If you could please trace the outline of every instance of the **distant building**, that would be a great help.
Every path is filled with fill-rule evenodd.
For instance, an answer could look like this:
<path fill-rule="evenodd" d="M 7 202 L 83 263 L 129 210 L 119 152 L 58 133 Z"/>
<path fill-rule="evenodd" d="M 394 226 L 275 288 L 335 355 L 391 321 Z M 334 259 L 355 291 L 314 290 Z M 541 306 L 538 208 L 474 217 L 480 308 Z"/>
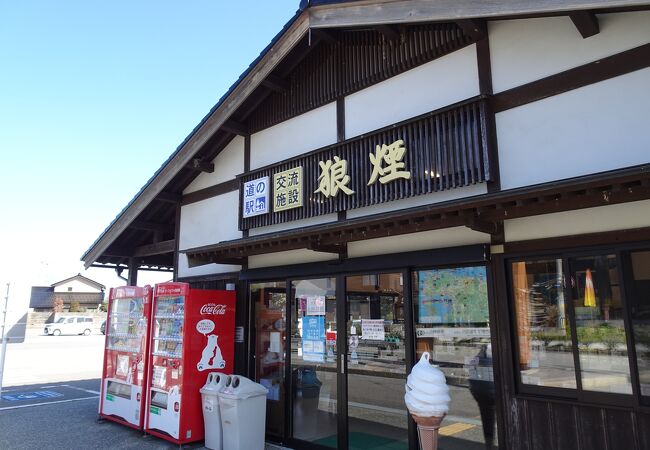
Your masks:
<path fill-rule="evenodd" d="M 104 301 L 104 296 L 105 286 L 78 273 L 77 275 L 60 281 L 48 286 L 33 286 L 30 299 L 30 308 L 37 312 L 42 311 L 51 311 L 55 298 L 63 299 L 64 311 L 68 311 L 72 303 L 76 301 L 83 307 L 87 309 L 97 309 Z"/>

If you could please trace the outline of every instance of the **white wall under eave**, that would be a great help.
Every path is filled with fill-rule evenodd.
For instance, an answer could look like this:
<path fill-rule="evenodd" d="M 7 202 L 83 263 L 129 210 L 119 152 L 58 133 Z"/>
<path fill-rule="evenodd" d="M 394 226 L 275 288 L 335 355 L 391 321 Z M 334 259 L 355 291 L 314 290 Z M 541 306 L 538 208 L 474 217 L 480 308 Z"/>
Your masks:
<path fill-rule="evenodd" d="M 239 192 L 235 191 L 197 202 L 182 206 L 181 211 L 179 248 L 181 251 L 186 249 L 214 244 L 224 241 L 242 238 L 242 232 L 238 230 L 239 198 Z"/>
<path fill-rule="evenodd" d="M 594 233 L 645 227 L 650 226 L 650 200 L 640 201 L 578 210 L 509 220 L 504 221 L 504 229 L 506 242 L 510 242 Z"/>
<path fill-rule="evenodd" d="M 446 229 L 421 232 L 354 242 L 348 243 L 348 257 L 350 258 L 406 252 L 478 244 L 486 244 L 490 242 L 490 235 L 474 231 L 464 227 L 454 227 Z"/>
<path fill-rule="evenodd" d="M 213 161 L 214 167 L 214 172 L 210 173 L 201 172 L 184 190 L 183 194 L 197 191 L 233 179 L 239 174 L 244 173 L 244 138 L 240 136 L 236 136 L 219 154 Z"/>
<path fill-rule="evenodd" d="M 351 209 L 347 211 L 347 219 L 356 218 L 376 214 L 395 211 L 420 206 L 429 205 L 462 198 L 466 198 L 487 193 L 487 186 L 484 182 L 479 184 L 417 196 L 405 199 L 398 200 L 356 209 Z"/>
<path fill-rule="evenodd" d="M 582 37 L 568 16 L 531 19 L 496 21 L 489 22 L 489 33 L 491 64 L 494 93 L 499 92 L 549 76 L 650 42 L 650 11 L 598 15 L 600 33 L 586 39 Z"/>
<path fill-rule="evenodd" d="M 479 94 L 476 45 L 471 45 L 393 77 L 350 95 L 345 98 L 345 126 L 346 138 L 353 137 L 470 98 Z"/>
<path fill-rule="evenodd" d="M 650 68 L 648 68 L 498 113 L 496 119 L 500 173 L 502 190 L 621 168 L 650 162 L 650 134 L 648 130 L 648 119 L 650 115 Z"/>
<path fill-rule="evenodd" d="M 277 224 L 256 228 L 251 228 L 249 231 L 249 236 L 255 236 L 287 230 L 307 227 L 322 224 L 338 221 L 338 214 L 328 214 L 319 216 Z"/>
<path fill-rule="evenodd" d="M 333 102 L 251 135 L 251 169 L 259 168 L 335 143 L 337 138 L 336 102 Z"/>
<path fill-rule="evenodd" d="M 89 285 L 78 280 L 72 280 L 58 286 L 54 287 L 54 292 L 72 292 L 95 293 L 100 293 L 101 289 L 89 286 Z"/>
<path fill-rule="evenodd" d="M 333 260 L 338 259 L 338 254 L 319 252 L 303 249 L 280 252 L 260 255 L 249 256 L 248 261 L 248 268 L 272 267 L 297 264 L 301 264 Z"/>
<path fill-rule="evenodd" d="M 241 266 L 237 265 L 213 264 L 208 264 L 190 268 L 188 264 L 187 254 L 181 253 L 180 252 L 178 260 L 178 277 L 181 278 L 198 276 L 202 276 L 233 272 L 237 272 L 241 270 Z"/>

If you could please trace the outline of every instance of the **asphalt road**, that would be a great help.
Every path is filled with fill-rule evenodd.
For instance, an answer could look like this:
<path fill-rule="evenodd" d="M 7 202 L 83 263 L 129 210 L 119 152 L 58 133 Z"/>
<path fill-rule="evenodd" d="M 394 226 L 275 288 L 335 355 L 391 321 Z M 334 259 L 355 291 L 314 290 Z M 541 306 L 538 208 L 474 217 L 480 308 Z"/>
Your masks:
<path fill-rule="evenodd" d="M 179 447 L 153 437 L 143 437 L 142 433 L 109 421 L 97 422 L 100 381 L 96 379 L 60 383 L 23 386 L 9 388 L 3 391 L 3 398 L 0 402 L 0 448 L 8 450 L 28 450 L 59 449 L 80 450 L 109 449 L 113 450 L 142 449 L 174 449 Z M 47 393 L 48 397 L 33 398 L 42 393 Z M 14 400 L 6 400 L 7 396 Z M 199 445 L 198 449 L 205 449 Z"/>

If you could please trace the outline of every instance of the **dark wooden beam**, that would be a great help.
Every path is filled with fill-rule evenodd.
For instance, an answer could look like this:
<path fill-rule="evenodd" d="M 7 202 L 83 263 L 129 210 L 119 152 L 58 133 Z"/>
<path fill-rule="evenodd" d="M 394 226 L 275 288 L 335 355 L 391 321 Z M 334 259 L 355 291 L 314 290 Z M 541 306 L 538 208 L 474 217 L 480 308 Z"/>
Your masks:
<path fill-rule="evenodd" d="M 465 225 L 466 227 L 476 231 L 492 235 L 499 233 L 499 225 L 495 222 L 489 221 L 485 221 L 481 219 L 476 215 L 472 215 L 467 217 Z"/>
<path fill-rule="evenodd" d="M 587 64 L 572 69 L 495 94 L 492 100 L 495 113 L 503 111 L 582 87 L 642 69 L 650 66 L 650 44 L 643 45 Z"/>
<path fill-rule="evenodd" d="M 190 204 L 220 195 L 238 190 L 241 182 L 237 179 L 233 179 L 199 190 L 184 195 L 181 204 L 184 205 Z"/>
<path fill-rule="evenodd" d="M 574 25 L 580 33 L 584 39 L 588 38 L 597 34 L 600 32 L 599 23 L 597 16 L 593 12 L 589 11 L 577 11 L 571 13 L 569 17 L 570 17 Z"/>
<path fill-rule="evenodd" d="M 153 231 L 159 231 L 167 233 L 173 233 L 175 229 L 174 225 L 163 223 L 159 223 L 147 221 L 134 221 L 129 225 L 129 229 L 130 228 L 138 230 Z"/>
<path fill-rule="evenodd" d="M 130 286 L 136 286 L 137 284 L 137 280 L 139 264 L 136 260 L 135 258 L 129 258 L 128 265 L 128 275 L 127 284 Z"/>
<path fill-rule="evenodd" d="M 379 25 L 374 28 L 387 39 L 392 40 L 396 40 L 400 38 L 400 34 L 399 30 L 395 27 L 390 25 Z"/>
<path fill-rule="evenodd" d="M 163 191 L 156 195 L 155 200 L 157 200 L 163 202 L 176 204 L 181 202 L 182 200 L 182 195 L 169 192 L 165 192 Z"/>
<path fill-rule="evenodd" d="M 241 136 L 245 136 L 249 134 L 247 126 L 243 123 L 232 120 L 227 120 L 220 128 L 224 130 Z"/>
<path fill-rule="evenodd" d="M 214 163 L 206 161 L 199 158 L 193 158 L 190 164 L 186 167 L 194 170 L 209 173 L 214 173 Z"/>
<path fill-rule="evenodd" d="M 461 28 L 465 35 L 466 35 L 477 41 L 482 39 L 487 36 L 487 27 L 485 22 L 477 20 L 471 19 L 461 20 L 455 22 Z"/>
<path fill-rule="evenodd" d="M 274 91 L 279 92 L 286 92 L 290 87 L 289 81 L 279 76 L 273 74 L 269 74 L 262 82 L 262 85 Z"/>
<path fill-rule="evenodd" d="M 309 243 L 308 248 L 314 251 L 327 253 L 342 254 L 342 253 L 347 254 L 347 243 L 337 244 L 324 244 L 318 241 L 313 241 Z"/>
<path fill-rule="evenodd" d="M 324 29 L 311 29 L 311 34 L 316 37 L 322 40 L 331 44 L 338 44 L 339 41 L 336 35 L 332 32 L 328 30 Z"/>
<path fill-rule="evenodd" d="M 160 242 L 153 244 L 144 245 L 133 249 L 133 257 L 144 257 L 158 255 L 162 254 L 173 253 L 175 249 L 176 239 L 169 240 Z"/>

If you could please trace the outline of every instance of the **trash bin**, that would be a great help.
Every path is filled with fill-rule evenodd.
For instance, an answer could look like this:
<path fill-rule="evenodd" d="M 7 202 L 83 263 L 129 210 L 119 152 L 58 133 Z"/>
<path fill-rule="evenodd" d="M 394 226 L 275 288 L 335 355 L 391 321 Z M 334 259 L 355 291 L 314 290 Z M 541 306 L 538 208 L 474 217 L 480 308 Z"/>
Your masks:
<path fill-rule="evenodd" d="M 316 371 L 309 367 L 303 367 L 293 370 L 293 423 L 294 437 L 311 440 L 318 433 L 318 410 L 320 391 L 322 383 L 317 377 Z"/>
<path fill-rule="evenodd" d="M 222 439 L 222 427 L 218 394 L 230 381 L 230 376 L 216 372 L 208 373 L 206 384 L 200 390 L 202 398 L 202 406 L 205 434 L 205 447 L 212 450 L 223 450 Z"/>
<path fill-rule="evenodd" d="M 266 398 L 268 391 L 265 387 L 243 376 L 233 375 L 228 385 L 218 393 L 223 433 L 223 450 L 264 450 L 265 440 Z"/>

